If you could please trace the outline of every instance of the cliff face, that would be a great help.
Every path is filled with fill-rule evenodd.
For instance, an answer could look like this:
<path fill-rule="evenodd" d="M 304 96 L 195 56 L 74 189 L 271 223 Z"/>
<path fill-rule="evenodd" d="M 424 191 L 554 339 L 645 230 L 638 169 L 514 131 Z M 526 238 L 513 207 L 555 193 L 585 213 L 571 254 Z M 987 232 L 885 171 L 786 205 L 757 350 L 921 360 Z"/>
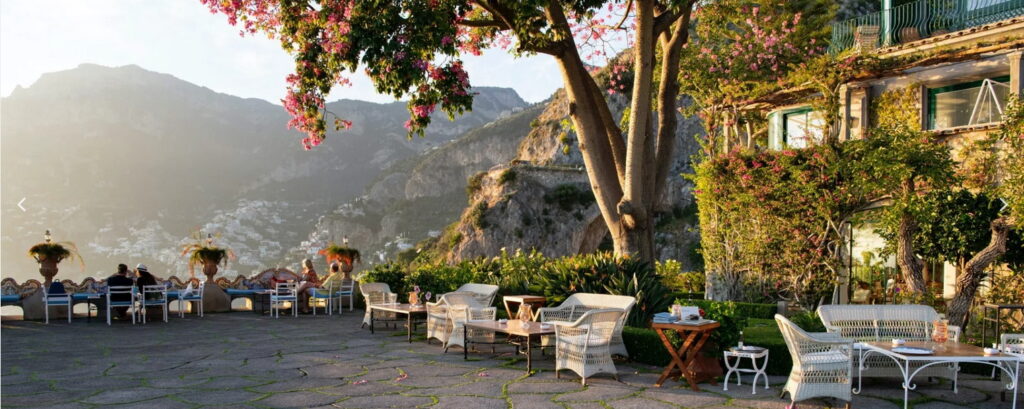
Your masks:
<path fill-rule="evenodd" d="M 503 118 L 471 130 L 443 145 L 429 149 L 420 154 L 394 163 L 380 174 L 368 187 L 364 195 L 340 206 L 331 213 L 320 218 L 309 238 L 298 251 L 308 253 L 331 241 L 340 242 L 345 235 L 371 257 L 392 256 L 411 247 L 413 243 L 431 237 L 438 237 L 445 226 L 458 219 L 466 203 L 466 181 L 473 175 L 499 164 L 507 163 L 517 155 L 517 148 L 533 121 L 546 105 L 540 104 L 499 115 Z"/>
<path fill-rule="evenodd" d="M 538 117 L 529 133 L 519 146 L 516 158 L 511 163 L 490 169 L 481 179 L 457 225 L 438 241 L 439 248 L 447 253 L 450 261 L 498 255 L 501 249 L 536 249 L 549 256 L 562 256 L 594 251 L 607 243 L 607 230 L 593 197 L 576 138 L 568 123 L 568 105 L 564 92 L 558 92 Z M 698 119 L 679 117 L 675 157 L 665 195 L 660 202 L 656 236 L 659 259 L 674 258 L 682 261 L 687 269 L 692 268 L 690 256 L 699 240 L 695 219 L 692 215 L 693 198 L 690 183 L 679 175 L 691 171 L 690 160 L 700 147 L 695 138 L 702 132 Z M 619 118 L 628 101 L 617 96 L 609 101 L 614 114 Z"/>

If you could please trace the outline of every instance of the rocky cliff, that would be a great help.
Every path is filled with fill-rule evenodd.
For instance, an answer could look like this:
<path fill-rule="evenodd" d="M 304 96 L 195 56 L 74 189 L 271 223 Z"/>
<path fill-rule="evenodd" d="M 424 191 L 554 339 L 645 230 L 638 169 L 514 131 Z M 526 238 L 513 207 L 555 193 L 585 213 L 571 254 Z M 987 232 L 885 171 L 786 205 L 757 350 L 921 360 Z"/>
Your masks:
<path fill-rule="evenodd" d="M 575 136 L 568 123 L 568 103 L 564 93 L 559 91 L 538 118 L 529 133 L 520 143 L 515 161 L 491 169 L 471 185 L 470 205 L 464 210 L 458 223 L 437 241 L 436 247 L 451 261 L 497 255 L 501 249 L 536 249 L 549 256 L 560 256 L 595 251 L 607 240 L 607 229 L 594 200 Z M 690 257 L 699 242 L 690 183 L 679 175 L 691 171 L 690 158 L 700 148 L 695 137 L 702 132 L 698 119 L 681 117 L 677 132 L 677 149 L 665 196 L 661 199 L 656 238 L 660 258 L 674 258 L 682 261 L 686 269 L 693 268 Z M 610 97 L 611 109 L 619 117 L 628 102 L 623 97 Z"/>

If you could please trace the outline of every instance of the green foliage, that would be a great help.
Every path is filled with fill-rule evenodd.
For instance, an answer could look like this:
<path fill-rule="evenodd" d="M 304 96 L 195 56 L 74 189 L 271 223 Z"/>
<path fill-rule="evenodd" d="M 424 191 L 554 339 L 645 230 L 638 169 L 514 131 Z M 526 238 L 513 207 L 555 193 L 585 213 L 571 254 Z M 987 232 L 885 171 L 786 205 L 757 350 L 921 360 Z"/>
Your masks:
<path fill-rule="evenodd" d="M 741 317 L 752 318 L 769 319 L 773 318 L 777 311 L 777 305 L 773 304 L 726 301 L 718 301 L 698 299 L 678 299 L 674 302 L 681 305 L 697 306 L 706 310 L 704 311 L 717 310 L 721 310 L 734 312 Z"/>
<path fill-rule="evenodd" d="M 319 252 L 319 254 L 324 255 L 328 258 L 329 261 L 341 261 L 345 263 L 355 264 L 361 262 L 361 255 L 359 250 L 343 245 L 338 245 L 334 243 L 331 243 Z"/>
<path fill-rule="evenodd" d="M 508 183 L 516 181 L 517 174 L 515 170 L 510 168 L 503 171 L 499 176 L 498 181 L 499 185 L 504 185 Z"/>
<path fill-rule="evenodd" d="M 379 282 L 388 284 L 392 292 L 403 295 L 406 291 L 406 274 L 401 264 L 394 262 L 386 262 L 388 263 L 376 264 L 370 269 L 363 272 L 357 277 L 359 282 L 364 283 Z"/>
<path fill-rule="evenodd" d="M 544 199 L 545 203 L 556 205 L 562 210 L 567 212 L 571 211 L 577 207 L 587 207 L 595 202 L 593 191 L 581 189 L 576 184 L 563 184 L 556 187 L 551 191 L 544 195 Z"/>
<path fill-rule="evenodd" d="M 736 151 L 698 163 L 693 176 L 701 229 L 701 251 L 708 276 L 729 283 L 734 290 L 729 299 L 759 300 L 763 299 L 794 298 L 804 305 L 813 305 L 823 295 L 831 292 L 840 266 L 836 253 L 842 240 L 837 227 L 853 209 L 867 200 L 844 181 L 840 162 L 847 154 L 839 148 L 826 145 L 800 150 L 761 152 Z"/>
<path fill-rule="evenodd" d="M 704 317 L 719 322 L 720 326 L 714 333 L 710 342 L 714 346 L 713 350 L 718 356 L 723 349 L 737 344 L 739 340 L 739 333 L 746 325 L 748 319 L 758 317 L 757 307 L 753 304 L 704 300 L 681 299 L 674 302 L 684 306 L 697 306 L 704 310 Z M 774 314 L 774 305 L 772 310 Z"/>
<path fill-rule="evenodd" d="M 472 225 L 476 228 L 480 230 L 486 229 L 488 226 L 486 219 L 486 213 L 489 207 L 486 201 L 480 201 L 473 207 L 469 214 L 469 219 Z"/>
<path fill-rule="evenodd" d="M 483 178 L 485 177 L 487 172 L 482 171 L 474 174 L 468 179 L 466 189 L 467 196 L 471 202 L 475 194 L 481 190 L 482 186 Z"/>
<path fill-rule="evenodd" d="M 914 244 L 916 252 L 926 258 L 947 261 L 958 267 L 987 246 L 991 238 L 991 222 L 1000 216 L 1000 208 L 1004 205 L 999 201 L 982 193 L 977 194 L 964 190 L 954 191 L 934 191 L 922 197 L 915 211 L 919 226 L 914 238 Z M 1001 257 L 1001 261 L 1016 264 L 1024 263 L 1024 245 L 1020 244 L 1020 231 L 1011 231 L 1006 253 Z M 898 223 L 890 217 L 886 219 L 879 232 L 888 241 L 894 240 Z"/>
<path fill-rule="evenodd" d="M 54 260 L 58 263 L 68 258 L 73 257 L 76 253 L 71 250 L 73 249 L 60 243 L 50 242 L 44 242 L 32 246 L 28 251 L 28 255 L 33 258 L 38 262 L 41 262 L 49 260 Z"/>
<path fill-rule="evenodd" d="M 700 271 L 681 272 L 681 263 L 675 260 L 667 260 L 665 261 L 657 261 L 655 267 L 664 284 L 673 291 L 692 293 L 699 293 L 705 290 L 705 273 Z"/>
<path fill-rule="evenodd" d="M 550 303 L 559 303 L 572 294 L 579 292 L 635 296 L 637 302 L 627 321 L 627 325 L 645 327 L 655 313 L 665 311 L 671 303 L 668 290 L 661 282 L 656 272 L 649 264 L 633 259 L 616 257 L 609 253 L 597 253 L 556 259 L 546 265 L 543 273 L 539 280 L 543 291 Z"/>
<path fill-rule="evenodd" d="M 788 317 L 791 321 L 802 329 L 808 332 L 825 332 L 826 329 L 817 312 L 818 311 L 803 311 Z"/>
<path fill-rule="evenodd" d="M 629 354 L 630 359 L 636 362 L 662 367 L 671 362 L 671 357 L 666 350 L 661 339 L 654 329 L 630 327 L 628 326 L 623 328 L 623 341 Z"/>
<path fill-rule="evenodd" d="M 908 129 L 912 131 L 921 131 L 921 125 L 920 110 L 918 106 L 920 98 L 919 91 L 920 87 L 916 84 L 911 84 L 905 87 L 884 92 L 871 102 L 871 112 L 870 116 L 873 120 L 873 127 L 887 129 Z"/>

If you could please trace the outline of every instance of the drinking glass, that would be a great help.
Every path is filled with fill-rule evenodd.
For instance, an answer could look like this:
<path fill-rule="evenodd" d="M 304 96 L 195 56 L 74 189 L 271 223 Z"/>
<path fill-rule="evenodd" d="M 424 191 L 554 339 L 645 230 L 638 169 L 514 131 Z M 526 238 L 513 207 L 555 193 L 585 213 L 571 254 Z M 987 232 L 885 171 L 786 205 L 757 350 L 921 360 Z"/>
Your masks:
<path fill-rule="evenodd" d="M 933 322 L 933 331 L 931 336 L 933 341 L 936 343 L 939 348 L 942 348 L 949 339 L 948 326 L 948 320 L 942 319 Z"/>

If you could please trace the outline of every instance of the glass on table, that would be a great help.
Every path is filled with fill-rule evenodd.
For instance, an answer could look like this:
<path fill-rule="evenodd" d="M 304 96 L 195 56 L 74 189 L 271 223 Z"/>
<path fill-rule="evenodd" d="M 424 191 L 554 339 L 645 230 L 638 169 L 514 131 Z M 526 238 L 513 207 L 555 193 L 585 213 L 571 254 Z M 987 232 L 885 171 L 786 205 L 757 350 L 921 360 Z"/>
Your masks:
<path fill-rule="evenodd" d="M 389 304 L 397 304 L 398 296 L 399 295 L 395 293 L 391 293 L 387 295 L 387 300 Z"/>
<path fill-rule="evenodd" d="M 944 319 L 940 319 L 933 322 L 933 330 L 931 336 L 932 341 L 936 343 L 938 348 L 944 348 L 944 346 L 949 339 L 948 320 Z"/>

